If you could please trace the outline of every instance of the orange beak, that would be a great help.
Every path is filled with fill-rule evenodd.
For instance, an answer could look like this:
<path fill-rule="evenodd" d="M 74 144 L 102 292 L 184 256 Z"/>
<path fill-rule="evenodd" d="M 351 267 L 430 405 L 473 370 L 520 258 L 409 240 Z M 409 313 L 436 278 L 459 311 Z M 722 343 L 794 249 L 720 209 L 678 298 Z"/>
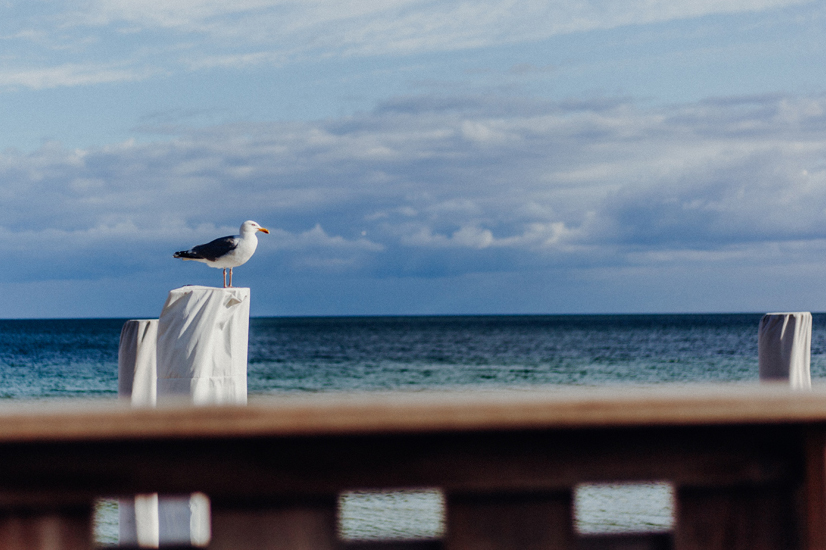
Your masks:
<path fill-rule="evenodd" d="M 259 230 L 258 231 L 268 234 L 271 232 L 268 229 L 261 227 L 257 229 Z"/>

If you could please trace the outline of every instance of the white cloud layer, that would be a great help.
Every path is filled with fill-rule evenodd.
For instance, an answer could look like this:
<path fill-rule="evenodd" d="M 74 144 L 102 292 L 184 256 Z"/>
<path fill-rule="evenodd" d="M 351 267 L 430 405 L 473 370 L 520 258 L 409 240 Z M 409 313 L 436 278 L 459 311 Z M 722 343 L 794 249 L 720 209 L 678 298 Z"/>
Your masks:
<path fill-rule="evenodd" d="M 0 198 L 6 206 L 0 232 L 0 254 L 20 259 L 17 268 L 2 275 L 7 281 L 70 277 L 91 279 L 131 271 L 166 269 L 172 252 L 233 231 L 244 219 L 255 219 L 274 232 L 263 239 L 256 261 L 277 273 L 347 273 L 373 277 L 426 277 L 533 269 L 594 268 L 799 262 L 826 243 L 826 98 L 774 96 L 700 102 L 663 108 L 643 108 L 628 102 L 537 103 L 508 109 L 490 97 L 443 103 L 412 97 L 395 101 L 362 116 L 312 123 L 234 124 L 187 130 L 181 127 L 176 138 L 152 144 L 125 143 L 97 149 L 70 150 L 52 142 L 29 154 L 11 151 L 0 153 Z"/>
<path fill-rule="evenodd" d="M 272 276 L 277 290 L 301 314 L 306 303 L 330 305 L 329 313 L 390 311 L 384 303 L 405 303 L 400 312 L 462 311 L 461 303 L 508 310 L 582 311 L 622 302 L 657 310 L 649 289 L 669 300 L 678 284 L 692 310 L 741 293 L 782 296 L 770 281 L 790 276 L 801 289 L 826 267 L 826 114 L 822 31 L 826 7 L 812 0 L 635 0 L 475 1 L 376 0 L 184 0 L 162 3 L 145 0 L 87 0 L 65 3 L 0 1 L 0 205 L 0 252 L 15 265 L 0 275 L 0 293 L 18 294 L 43 289 L 115 288 L 124 280 L 145 294 L 176 281 L 215 283 L 210 269 L 171 259 L 171 252 L 235 231 L 242 220 L 254 219 L 271 228 L 253 262 L 243 268 L 252 281 Z M 699 298 L 716 285 L 718 300 Z"/>
<path fill-rule="evenodd" d="M 151 2 L 147 0 L 89 0 L 79 3 L 43 5 L 38 11 L 22 0 L 0 5 L 0 41 L 6 53 L 0 60 L 0 86 L 22 86 L 38 89 L 140 79 L 150 75 L 218 67 L 276 66 L 308 59 L 398 55 L 451 51 L 539 41 L 558 35 L 724 14 L 764 11 L 809 3 L 805 0 L 727 0 L 683 2 L 638 0 L 612 3 L 600 0 L 518 1 L 489 0 L 436 2 L 425 0 L 316 0 L 312 2 L 277 0 Z M 80 64 L 72 62 L 79 54 L 95 62 Z"/>
<path fill-rule="evenodd" d="M 131 82 L 146 79 L 155 73 L 151 70 L 142 70 L 135 68 L 121 68 L 104 65 L 67 63 L 62 65 L 42 68 L 28 68 L 18 69 L 10 68 L 0 71 L 0 87 L 17 88 L 26 88 L 34 90 L 39 90 L 60 87 L 72 87 L 117 82 Z"/>
<path fill-rule="evenodd" d="M 541 0 L 500 1 L 489 0 L 432 2 L 425 0 L 318 0 L 311 2 L 297 2 L 293 0 L 253 0 L 228 3 L 211 0 L 182 1 L 164 4 L 143 0 L 93 0 L 80 11 L 69 12 L 75 20 L 91 25 L 107 25 L 124 21 L 145 27 L 173 28 L 192 33 L 204 33 L 227 37 L 242 37 L 246 40 L 293 42 L 295 37 L 315 36 L 314 44 L 326 44 L 334 48 L 346 48 L 363 53 L 387 52 L 387 48 L 406 52 L 447 48 L 472 47 L 517 41 L 542 39 L 558 34 L 643 24 L 725 13 L 753 12 L 806 3 L 807 0 L 726 0 L 683 2 L 636 0 L 621 3 L 601 0 L 560 0 L 552 2 Z"/>

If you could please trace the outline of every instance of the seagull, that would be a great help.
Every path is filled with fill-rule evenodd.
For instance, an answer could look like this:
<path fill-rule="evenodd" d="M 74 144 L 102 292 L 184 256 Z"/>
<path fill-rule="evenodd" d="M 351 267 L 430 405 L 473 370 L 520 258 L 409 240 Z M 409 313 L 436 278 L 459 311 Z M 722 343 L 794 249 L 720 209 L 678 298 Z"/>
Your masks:
<path fill-rule="evenodd" d="M 206 244 L 196 246 L 189 250 L 175 252 L 172 257 L 202 262 L 213 268 L 223 269 L 224 288 L 232 287 L 232 270 L 248 261 L 254 253 L 258 245 L 257 232 L 269 233 L 268 229 L 262 227 L 254 221 L 247 220 L 240 227 L 240 235 L 228 236 L 214 240 Z M 227 284 L 227 270 L 229 270 L 229 284 Z"/>

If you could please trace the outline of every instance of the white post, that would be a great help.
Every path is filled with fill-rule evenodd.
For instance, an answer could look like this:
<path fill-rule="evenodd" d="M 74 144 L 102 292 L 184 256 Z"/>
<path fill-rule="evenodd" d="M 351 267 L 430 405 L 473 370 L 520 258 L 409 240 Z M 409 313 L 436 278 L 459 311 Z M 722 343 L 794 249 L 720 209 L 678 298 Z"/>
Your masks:
<path fill-rule="evenodd" d="M 158 371 L 158 399 L 173 396 L 187 396 L 196 404 L 247 404 L 247 355 L 250 305 L 250 292 L 248 288 L 219 288 L 196 286 L 188 286 L 170 291 L 159 320 L 157 357 Z"/>
<path fill-rule="evenodd" d="M 118 357 L 118 398 L 130 400 L 133 407 L 154 407 L 156 402 L 156 348 L 158 319 L 150 320 L 130 320 L 124 324 L 120 338 Z M 158 494 L 149 494 L 119 499 L 119 545 L 157 548 L 159 543 Z"/>
<path fill-rule="evenodd" d="M 159 319 L 157 341 L 157 392 L 159 400 L 175 396 L 188 398 L 196 405 L 219 404 L 247 404 L 247 357 L 250 302 L 249 288 L 219 288 L 196 286 L 187 286 L 171 291 Z M 160 541 L 166 544 L 183 544 L 206 545 L 210 538 L 209 501 L 202 493 L 180 498 L 162 496 L 159 503 Z"/>
<path fill-rule="evenodd" d="M 760 322 L 758 338 L 758 351 L 759 373 L 761 381 L 788 381 L 791 387 L 797 389 L 811 389 L 810 363 L 811 353 L 812 317 L 811 312 L 793 312 L 791 313 L 771 313 L 764 315 Z"/>
<path fill-rule="evenodd" d="M 173 396 L 187 397 L 195 404 L 245 404 L 247 400 L 247 355 L 249 316 L 249 289 L 188 286 L 170 291 L 159 320 L 127 321 L 122 330 L 119 351 L 119 396 L 130 400 L 133 406 L 156 406 L 157 400 Z M 172 496 L 152 494 L 119 500 L 120 544 L 156 548 L 160 545 L 206 545 L 210 538 L 209 501 L 205 495 L 196 493 L 191 495 Z"/>

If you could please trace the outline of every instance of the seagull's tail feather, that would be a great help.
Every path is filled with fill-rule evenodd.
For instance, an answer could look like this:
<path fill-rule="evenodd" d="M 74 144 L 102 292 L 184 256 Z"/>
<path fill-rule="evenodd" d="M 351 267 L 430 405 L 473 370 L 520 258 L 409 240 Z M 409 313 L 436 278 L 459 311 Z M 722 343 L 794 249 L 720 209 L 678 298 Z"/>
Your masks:
<path fill-rule="evenodd" d="M 196 253 L 190 250 L 191 251 L 179 251 L 174 253 L 173 256 L 175 258 L 181 258 L 185 260 L 190 259 L 188 260 L 193 260 L 204 259 L 204 256 Z"/>

